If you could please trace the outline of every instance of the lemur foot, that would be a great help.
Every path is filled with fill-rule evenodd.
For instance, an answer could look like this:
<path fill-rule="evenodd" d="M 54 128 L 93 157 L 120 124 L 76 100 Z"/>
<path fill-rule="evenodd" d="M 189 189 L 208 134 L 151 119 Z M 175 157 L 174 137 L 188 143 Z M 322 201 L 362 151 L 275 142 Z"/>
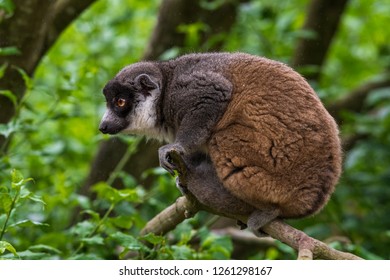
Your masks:
<path fill-rule="evenodd" d="M 250 214 L 247 224 L 249 229 L 257 236 L 260 237 L 266 237 L 268 236 L 263 230 L 262 232 L 262 227 L 270 222 L 279 216 L 279 210 L 276 208 L 270 208 L 272 209 L 260 210 L 256 210 Z"/>

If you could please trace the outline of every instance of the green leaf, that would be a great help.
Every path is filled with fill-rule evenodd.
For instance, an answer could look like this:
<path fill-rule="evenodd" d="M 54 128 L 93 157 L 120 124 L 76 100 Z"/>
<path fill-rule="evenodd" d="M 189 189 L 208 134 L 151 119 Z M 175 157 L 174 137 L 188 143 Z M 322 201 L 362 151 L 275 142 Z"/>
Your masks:
<path fill-rule="evenodd" d="M 191 248 L 186 245 L 182 245 L 178 246 L 177 245 L 173 245 L 172 247 L 172 251 L 171 253 L 173 257 L 173 259 L 178 260 L 184 260 L 193 259 L 193 256 L 195 252 Z"/>
<path fill-rule="evenodd" d="M 117 217 L 109 219 L 111 220 L 109 221 L 117 227 L 124 229 L 130 229 L 132 227 L 133 223 L 132 219 L 128 217 L 124 216 L 119 216 Z"/>
<path fill-rule="evenodd" d="M 41 197 L 37 195 L 30 195 L 29 197 L 28 195 L 28 199 L 38 203 L 41 203 L 42 205 L 46 205 L 45 201 L 43 201 L 42 197 Z"/>
<path fill-rule="evenodd" d="M 184 33 L 185 35 L 185 46 L 191 48 L 195 47 L 199 47 L 201 38 L 201 33 L 206 32 L 208 31 L 209 27 L 209 26 L 202 22 L 195 22 L 197 23 L 186 24 L 182 24 L 177 27 L 177 31 L 180 33 Z"/>
<path fill-rule="evenodd" d="M 88 210 L 90 209 L 86 210 L 85 210 L 80 213 L 85 214 L 87 214 L 91 216 L 93 221 L 98 222 L 100 221 L 100 214 L 92 210 Z"/>
<path fill-rule="evenodd" d="M 125 200 L 132 201 L 136 201 L 140 198 L 139 197 L 137 190 L 133 189 L 126 189 L 118 190 L 114 188 L 111 187 L 111 186 L 104 182 L 100 182 L 93 186 L 93 190 L 97 192 L 99 198 L 102 198 L 108 200 L 111 204 L 116 204 L 121 201 Z"/>
<path fill-rule="evenodd" d="M 3 9 L 8 15 L 12 15 L 15 8 L 15 6 L 12 0 L 0 0 L 0 10 Z"/>
<path fill-rule="evenodd" d="M 152 233 L 148 233 L 147 235 L 140 237 L 140 240 L 144 240 L 154 245 L 161 244 L 165 243 L 165 238 L 162 236 L 158 236 Z"/>
<path fill-rule="evenodd" d="M 38 226 L 42 226 L 49 227 L 49 224 L 30 220 L 29 219 L 25 219 L 12 224 L 8 226 L 8 228 L 19 227 L 27 227 Z"/>
<path fill-rule="evenodd" d="M 225 0 L 221 0 L 207 1 L 203 0 L 201 1 L 200 1 L 199 5 L 204 9 L 212 11 L 216 10 L 225 4 L 226 1 Z"/>
<path fill-rule="evenodd" d="M 11 175 L 12 189 L 18 190 L 16 191 L 20 192 L 21 190 L 23 185 L 28 182 L 31 181 L 33 181 L 33 179 L 31 178 L 24 179 L 24 178 L 21 172 L 15 169 L 14 168 L 11 172 Z M 21 194 L 23 198 L 29 196 L 31 193 L 27 190 L 23 190 L 23 194 L 22 192 Z"/>
<path fill-rule="evenodd" d="M 6 68 L 7 70 L 8 65 L 9 64 L 5 63 L 4 64 L 0 66 L 0 80 L 4 75 Z"/>
<path fill-rule="evenodd" d="M 266 251 L 266 259 L 273 260 L 278 259 L 278 258 L 280 254 L 280 252 L 275 248 L 272 247 L 270 248 Z"/>
<path fill-rule="evenodd" d="M 116 233 L 110 236 L 110 238 L 117 242 L 117 243 L 127 249 L 132 250 L 138 251 L 141 250 L 145 250 L 148 248 L 143 244 L 140 241 L 134 237 L 130 235 L 125 234 L 121 232 L 116 232 Z"/>
<path fill-rule="evenodd" d="M 96 226 L 95 224 L 89 221 L 84 221 L 75 225 L 71 230 L 72 233 L 82 237 L 84 237 L 88 236 L 92 233 Z"/>
<path fill-rule="evenodd" d="M 2 135 L 6 138 L 7 138 L 13 133 L 20 130 L 21 128 L 20 122 L 18 121 L 12 121 L 5 124 L 0 124 L 0 135 Z"/>
<path fill-rule="evenodd" d="M 82 241 L 90 245 L 103 245 L 104 243 L 104 239 L 102 237 L 98 236 L 92 236 L 94 237 L 82 238 Z"/>
<path fill-rule="evenodd" d="M 10 194 L 6 193 L 0 193 L 0 215 L 3 212 L 8 214 L 10 212 L 12 204 L 12 198 Z"/>
<path fill-rule="evenodd" d="M 19 193 L 19 197 L 23 199 L 29 197 L 32 193 L 26 188 L 21 188 Z"/>
<path fill-rule="evenodd" d="M 20 183 L 24 178 L 20 171 L 19 171 L 15 169 L 14 168 L 11 172 L 11 175 L 12 183 Z"/>
<path fill-rule="evenodd" d="M 0 241 L 0 254 L 3 254 L 5 251 L 6 250 L 14 254 L 14 256 L 18 256 L 18 255 L 14 247 L 8 242 L 4 241 Z"/>
<path fill-rule="evenodd" d="M 140 189 L 120 189 L 122 190 L 118 190 L 118 195 L 119 193 L 120 200 L 124 200 L 132 202 L 139 202 L 140 200 Z M 142 193 L 142 190 L 141 191 Z"/>
<path fill-rule="evenodd" d="M 76 195 L 76 199 L 78 203 L 82 209 L 87 209 L 91 208 L 91 201 L 89 197 L 82 195 Z"/>
<path fill-rule="evenodd" d="M 31 78 L 22 68 L 16 67 L 17 70 L 22 77 L 26 86 L 27 89 L 32 89 L 33 87 L 33 82 Z"/>
<path fill-rule="evenodd" d="M 11 172 L 11 176 L 12 188 L 18 190 L 16 191 L 20 191 L 21 187 L 24 183 L 24 178 L 21 172 L 15 169 L 14 168 Z"/>
<path fill-rule="evenodd" d="M 33 252 L 47 252 L 53 254 L 61 254 L 61 251 L 54 247 L 42 244 L 37 244 L 39 245 L 34 245 L 29 247 L 29 250 Z"/>
<path fill-rule="evenodd" d="M 5 48 L 0 48 L 0 56 L 7 56 L 16 55 L 20 55 L 21 53 L 19 49 L 15 47 L 3 47 Z"/>
<path fill-rule="evenodd" d="M 117 190 L 111 187 L 111 186 L 104 182 L 99 182 L 92 187 L 93 191 L 97 192 L 98 198 L 106 199 L 111 203 L 115 203 L 118 199 L 118 197 Z"/>
<path fill-rule="evenodd" d="M 25 251 L 18 252 L 18 258 L 26 260 L 40 260 L 44 259 L 48 257 L 48 254 L 45 252 L 33 252 L 29 250 L 25 250 Z"/>
<path fill-rule="evenodd" d="M 180 48 L 176 47 L 172 47 L 174 48 L 171 48 L 162 53 L 159 58 L 161 59 L 159 60 L 167 60 L 172 59 L 176 57 L 180 54 Z"/>
<path fill-rule="evenodd" d="M 0 95 L 2 95 L 6 97 L 11 101 L 15 108 L 16 106 L 17 108 L 17 97 L 11 92 L 13 91 L 7 90 L 0 90 Z M 1 70 L 2 70 L 0 67 L 0 78 L 1 78 L 3 74 Z"/>
<path fill-rule="evenodd" d="M 208 254 L 211 259 L 229 259 L 233 248 L 231 240 L 228 237 L 215 235 L 213 234 L 208 234 L 201 243 L 201 248 L 204 252 Z"/>

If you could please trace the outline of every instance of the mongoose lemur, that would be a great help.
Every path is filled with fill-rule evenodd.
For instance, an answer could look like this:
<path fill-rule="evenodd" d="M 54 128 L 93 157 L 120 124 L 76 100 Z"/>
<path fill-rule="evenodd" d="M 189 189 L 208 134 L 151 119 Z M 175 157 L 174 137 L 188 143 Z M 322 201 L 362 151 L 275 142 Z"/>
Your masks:
<path fill-rule="evenodd" d="M 159 149 L 160 165 L 172 174 L 176 167 L 169 158 L 170 151 L 177 150 L 186 163 L 190 175 L 187 188 L 198 200 L 216 213 L 245 215 L 249 216 L 247 225 L 257 233 L 264 225 L 277 217 L 286 218 L 299 218 L 316 213 L 325 205 L 334 189 L 341 172 L 341 151 L 337 125 L 313 90 L 302 76 L 284 64 L 261 57 L 240 53 L 206 53 L 185 55 L 172 60 L 160 62 L 139 62 L 123 68 L 105 87 L 103 91 L 107 102 L 107 110 L 100 124 L 100 130 L 104 133 L 115 134 L 120 132 L 144 135 L 169 142 Z"/>

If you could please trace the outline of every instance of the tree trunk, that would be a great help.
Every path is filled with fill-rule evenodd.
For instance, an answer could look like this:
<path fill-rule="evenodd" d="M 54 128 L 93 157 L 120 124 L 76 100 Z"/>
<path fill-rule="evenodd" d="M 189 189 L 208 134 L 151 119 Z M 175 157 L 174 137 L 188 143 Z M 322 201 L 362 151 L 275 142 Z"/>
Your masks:
<path fill-rule="evenodd" d="M 20 100 L 24 94 L 26 87 L 24 80 L 18 69 L 23 70 L 28 76 L 32 76 L 38 64 L 46 52 L 56 40 L 59 35 L 66 27 L 71 22 L 87 7 L 95 0 L 78 1 L 74 0 L 65 0 L 49 1 L 44 4 L 39 0 L 13 0 L 15 7 L 14 14 L 9 18 L 2 18 L 0 22 L 0 48 L 16 47 L 20 53 L 14 55 L 0 56 L 0 66 L 7 65 L 4 75 L 0 80 L 0 90 L 9 90 Z M 15 109 L 10 99 L 0 94 L 0 124 L 8 123 L 15 114 Z M 5 141 L 4 137 L 0 136 L 0 147 L 2 147 Z"/>
<path fill-rule="evenodd" d="M 248 1 L 224 1 L 226 2 L 213 9 L 207 9 L 200 4 L 204 1 L 198 0 L 194 1 L 178 0 L 166 0 L 161 4 L 157 23 L 144 55 L 144 59 L 149 60 L 155 60 L 168 49 L 175 47 L 185 47 L 185 34 L 179 31 L 178 26 L 185 25 L 201 22 L 207 25 L 207 30 L 202 30 L 200 46 L 195 46 L 202 49 L 202 44 L 217 35 L 222 35 L 229 32 L 236 19 L 239 3 Z M 206 49 L 207 51 L 218 50 L 221 48 L 222 39 L 215 44 Z"/>
<path fill-rule="evenodd" d="M 348 0 L 312 0 L 308 8 L 307 16 L 303 28 L 306 31 L 313 32 L 312 36 L 308 37 L 303 37 L 298 41 L 296 50 L 292 62 L 293 67 L 301 68 L 305 77 L 310 80 L 318 80 L 321 73 L 321 68 L 324 62 L 330 46 L 339 25 L 340 20 L 345 10 Z M 309 71 L 305 71 L 305 67 L 308 67 L 315 68 Z"/>
<path fill-rule="evenodd" d="M 21 1 L 23 0 L 14 0 L 15 8 L 14 15 L 10 18 L 5 20 L 1 23 L 0 36 L 0 48 L 11 47 L 16 47 L 21 53 L 7 56 L 0 56 L 0 65 L 7 65 L 3 78 L 0 81 L 0 88 L 9 90 L 19 99 L 23 96 L 25 89 L 25 85 L 22 76 L 18 71 L 18 67 L 24 70 L 28 75 L 32 75 L 35 68 L 39 61 L 44 43 L 45 35 L 47 28 L 51 23 L 51 19 L 49 11 L 53 6 L 52 2 L 46 5 L 42 5 L 39 0 Z M 0 95 L 0 123 L 8 123 L 15 113 L 15 109 L 10 99 Z M 0 137 L 0 147 L 5 139 Z"/>

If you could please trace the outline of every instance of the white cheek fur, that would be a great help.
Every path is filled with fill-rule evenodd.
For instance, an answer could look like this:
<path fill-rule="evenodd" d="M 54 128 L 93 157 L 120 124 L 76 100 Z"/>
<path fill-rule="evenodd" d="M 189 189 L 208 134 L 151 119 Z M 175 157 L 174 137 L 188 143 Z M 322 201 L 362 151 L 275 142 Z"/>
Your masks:
<path fill-rule="evenodd" d="M 128 118 L 130 122 L 129 126 L 121 132 L 131 134 L 143 135 L 147 137 L 157 139 L 162 141 L 171 142 L 174 140 L 172 135 L 169 133 L 165 133 L 163 128 L 158 126 L 157 123 L 156 108 L 157 100 L 151 96 L 149 96 L 142 103 L 141 101 Z"/>

